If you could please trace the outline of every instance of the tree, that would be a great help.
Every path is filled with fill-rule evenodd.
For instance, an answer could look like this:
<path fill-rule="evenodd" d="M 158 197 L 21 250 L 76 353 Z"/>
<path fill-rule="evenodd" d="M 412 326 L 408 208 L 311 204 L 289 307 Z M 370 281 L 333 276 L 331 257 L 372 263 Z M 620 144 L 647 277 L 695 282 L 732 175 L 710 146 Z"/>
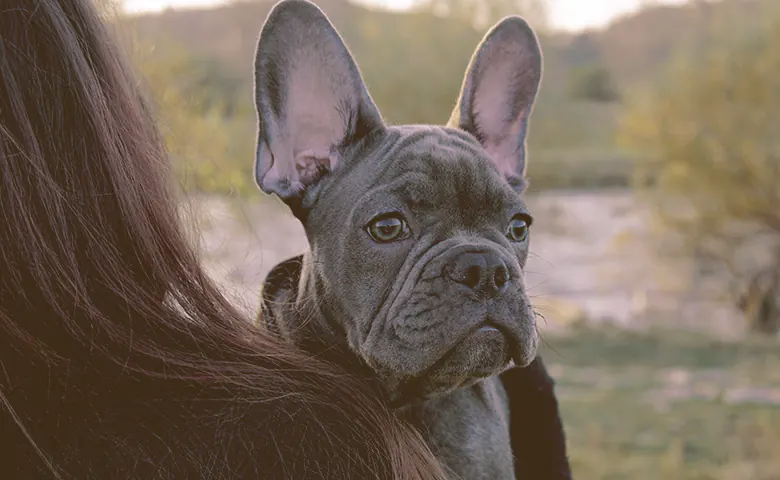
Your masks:
<path fill-rule="evenodd" d="M 598 63 L 603 61 L 602 54 L 598 38 L 593 32 L 585 32 L 576 35 L 571 39 L 565 49 L 562 50 L 561 54 L 568 64 L 574 67 L 582 67 Z"/>
<path fill-rule="evenodd" d="M 643 98 L 634 100 L 620 126 L 621 136 L 628 146 L 648 154 L 651 159 L 643 165 L 643 175 L 653 177 L 652 187 L 646 191 L 662 224 L 679 234 L 683 246 L 717 264 L 732 280 L 725 289 L 749 282 L 758 275 L 766 275 L 766 270 L 780 270 L 780 113 L 780 17 L 776 17 L 765 27 L 760 27 L 736 40 L 724 40 L 675 65 L 662 85 Z M 778 295 L 777 291 L 766 294 Z"/>
<path fill-rule="evenodd" d="M 523 16 L 536 30 L 542 30 L 548 25 L 548 0 L 418 0 L 418 4 L 423 8 L 428 9 L 441 14 L 471 21 L 475 27 L 482 29 L 495 23 L 505 16 L 516 15 Z"/>
<path fill-rule="evenodd" d="M 599 65 L 582 66 L 575 69 L 571 77 L 571 94 L 575 99 L 606 103 L 618 101 L 620 97 L 617 87 L 614 83 L 609 70 Z"/>
<path fill-rule="evenodd" d="M 182 45 L 169 41 L 153 47 L 141 42 L 135 45 L 135 65 L 152 98 L 160 127 L 170 153 L 173 168 L 181 183 L 182 188 L 188 192 L 239 192 L 247 195 L 255 192 L 251 177 L 247 172 L 247 166 L 253 157 L 255 130 L 254 123 L 226 117 L 225 98 L 218 87 L 208 87 L 214 78 L 212 65 L 208 60 L 195 55 Z"/>

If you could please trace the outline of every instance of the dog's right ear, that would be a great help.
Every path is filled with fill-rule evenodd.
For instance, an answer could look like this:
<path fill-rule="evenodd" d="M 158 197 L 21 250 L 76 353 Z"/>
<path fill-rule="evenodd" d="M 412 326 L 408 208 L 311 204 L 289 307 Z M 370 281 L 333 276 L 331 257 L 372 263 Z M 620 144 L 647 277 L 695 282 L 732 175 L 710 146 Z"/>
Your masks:
<path fill-rule="evenodd" d="M 371 132 L 384 127 L 380 114 L 368 92 L 355 62 L 343 41 L 323 12 L 316 5 L 304 0 L 284 0 L 272 8 L 260 34 L 255 58 L 255 100 L 258 119 L 258 138 L 255 168 L 256 183 L 266 193 L 275 193 L 289 205 L 300 201 L 306 190 L 340 165 L 344 148 Z"/>

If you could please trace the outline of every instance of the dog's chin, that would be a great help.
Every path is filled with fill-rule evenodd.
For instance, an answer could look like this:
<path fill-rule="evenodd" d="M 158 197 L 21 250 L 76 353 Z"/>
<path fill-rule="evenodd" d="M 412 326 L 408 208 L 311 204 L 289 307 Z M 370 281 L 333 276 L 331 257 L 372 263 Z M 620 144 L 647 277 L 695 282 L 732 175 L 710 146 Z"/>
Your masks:
<path fill-rule="evenodd" d="M 494 326 L 482 326 L 472 332 L 464 339 L 455 345 L 430 368 L 420 375 L 405 382 L 396 393 L 395 403 L 399 405 L 408 405 L 431 399 L 458 389 L 470 386 L 484 379 L 498 374 L 513 366 L 513 345 L 508 336 Z"/>

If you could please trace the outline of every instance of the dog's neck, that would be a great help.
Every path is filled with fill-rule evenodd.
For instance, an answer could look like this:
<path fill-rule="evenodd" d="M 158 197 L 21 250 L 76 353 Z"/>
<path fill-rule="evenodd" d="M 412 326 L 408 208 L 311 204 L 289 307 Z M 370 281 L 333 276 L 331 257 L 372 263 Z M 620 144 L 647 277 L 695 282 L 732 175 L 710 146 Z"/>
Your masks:
<path fill-rule="evenodd" d="M 262 305 L 258 319 L 279 335 L 304 350 L 326 360 L 340 365 L 359 378 L 403 418 L 418 429 L 453 478 L 512 478 L 514 472 L 507 417 L 509 410 L 507 395 L 498 377 L 431 399 L 418 398 L 393 401 L 375 373 L 349 346 L 346 333 L 337 320 L 335 307 L 327 303 L 324 286 L 318 283 L 317 275 L 309 258 L 303 255 L 285 261 L 273 268 L 266 278 L 262 294 Z"/>
<path fill-rule="evenodd" d="M 311 253 L 308 252 L 282 262 L 274 267 L 267 276 L 263 286 L 260 312 L 257 320 L 299 348 L 332 362 L 342 365 L 349 365 L 351 370 L 375 381 L 372 370 L 349 347 L 346 333 L 340 323 L 336 321 L 336 314 L 332 311 L 332 306 L 325 302 L 322 294 L 323 288 L 312 268 Z"/>
<path fill-rule="evenodd" d="M 398 397 L 390 393 L 382 383 L 373 369 L 350 347 L 346 332 L 342 324 L 338 321 L 339 315 L 337 307 L 328 303 L 325 294 L 325 286 L 321 284 L 312 266 L 311 253 L 308 252 L 282 262 L 274 267 L 268 274 L 263 285 L 260 310 L 257 319 L 259 323 L 297 347 L 324 360 L 340 365 L 370 384 L 372 388 L 400 413 L 407 413 L 428 401 L 427 397 L 420 397 L 405 395 Z"/>

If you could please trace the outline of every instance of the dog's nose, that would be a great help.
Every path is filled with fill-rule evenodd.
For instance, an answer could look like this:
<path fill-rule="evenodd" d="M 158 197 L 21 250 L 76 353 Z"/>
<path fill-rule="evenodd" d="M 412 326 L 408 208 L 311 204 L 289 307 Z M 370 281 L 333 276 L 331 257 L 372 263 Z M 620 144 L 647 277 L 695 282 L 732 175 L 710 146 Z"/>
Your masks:
<path fill-rule="evenodd" d="M 447 270 L 448 277 L 456 282 L 469 288 L 482 297 L 493 297 L 504 291 L 510 280 L 509 272 L 507 266 L 498 255 L 491 253 L 466 252 L 457 256 Z"/>

